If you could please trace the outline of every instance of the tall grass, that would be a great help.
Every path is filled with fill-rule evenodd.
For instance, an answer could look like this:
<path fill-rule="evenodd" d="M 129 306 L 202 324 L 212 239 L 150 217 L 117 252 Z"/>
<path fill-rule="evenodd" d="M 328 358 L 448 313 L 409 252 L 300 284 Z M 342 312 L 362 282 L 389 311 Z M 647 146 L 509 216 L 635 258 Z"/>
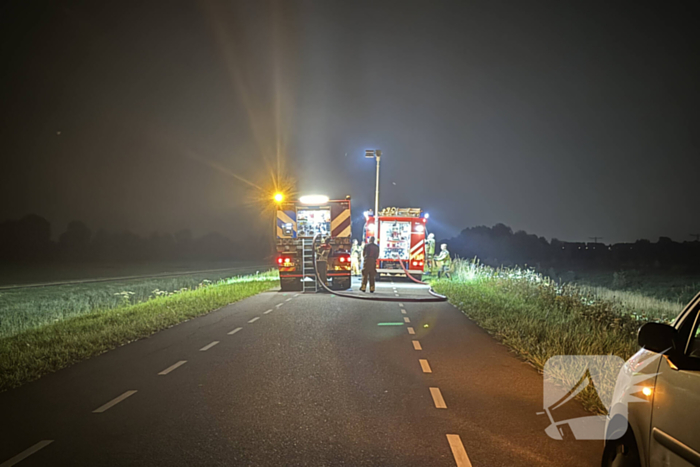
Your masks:
<path fill-rule="evenodd" d="M 108 309 L 99 308 L 38 327 L 34 327 L 8 337 L 0 338 L 0 391 L 15 387 L 46 374 L 173 325 L 266 290 L 278 284 L 277 273 L 269 273 L 225 279 L 212 283 L 202 282 L 193 288 L 153 294 L 150 298 L 135 304 L 130 303 L 132 295 L 125 291 L 119 294 L 123 303 Z"/>
<path fill-rule="evenodd" d="M 469 261 L 456 260 L 453 280 L 439 280 L 432 283 L 435 290 L 445 295 L 469 317 L 513 349 L 536 367 L 542 369 L 549 358 L 556 355 L 616 355 L 625 360 L 637 351 L 636 332 L 641 324 L 649 320 L 669 322 L 683 308 L 677 304 L 631 294 L 609 293 L 605 290 L 560 284 L 543 275 L 524 269 L 493 268 Z M 588 409 L 599 412 L 605 411 L 594 393 L 586 389 L 580 399 Z"/>

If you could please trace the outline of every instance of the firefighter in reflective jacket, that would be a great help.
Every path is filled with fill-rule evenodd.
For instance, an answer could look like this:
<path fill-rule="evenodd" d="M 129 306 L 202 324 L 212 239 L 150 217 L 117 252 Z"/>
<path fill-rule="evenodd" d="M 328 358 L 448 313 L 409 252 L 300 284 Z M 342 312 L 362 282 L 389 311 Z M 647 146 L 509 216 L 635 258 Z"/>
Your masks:
<path fill-rule="evenodd" d="M 369 280 L 370 288 L 370 292 L 374 294 L 375 288 L 376 264 L 379 254 L 379 248 L 375 243 L 375 237 L 370 237 L 369 242 L 365 246 L 363 252 L 364 263 L 362 271 L 362 281 L 360 290 L 365 293 L 367 283 Z"/>
<path fill-rule="evenodd" d="M 330 243 L 330 237 L 326 237 L 324 241 L 317 247 L 316 252 L 316 265 L 319 277 L 317 278 L 322 284 L 327 285 L 327 264 L 328 258 L 332 250 Z"/>
<path fill-rule="evenodd" d="M 426 250 L 425 259 L 426 257 L 425 266 L 425 271 L 432 273 L 434 269 L 435 241 L 434 234 L 430 233 L 426 241 Z"/>
<path fill-rule="evenodd" d="M 438 268 L 438 279 L 444 273 L 447 278 L 452 279 L 449 272 L 451 267 L 451 260 L 449 251 L 447 249 L 447 244 L 441 244 L 441 252 L 435 258 Z"/>
<path fill-rule="evenodd" d="M 361 261 L 362 249 L 358 243 L 358 239 L 354 239 L 352 244 L 351 255 L 351 274 L 355 276 L 360 275 L 360 265 Z"/>

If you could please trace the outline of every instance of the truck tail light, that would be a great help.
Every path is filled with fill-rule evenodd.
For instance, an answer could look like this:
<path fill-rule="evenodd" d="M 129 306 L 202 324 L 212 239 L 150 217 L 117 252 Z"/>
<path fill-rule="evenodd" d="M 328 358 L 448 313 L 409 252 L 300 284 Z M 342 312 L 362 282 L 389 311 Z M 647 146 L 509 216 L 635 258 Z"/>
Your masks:
<path fill-rule="evenodd" d="M 283 263 L 283 259 L 282 257 L 278 257 L 277 260 L 278 264 L 282 264 Z"/>

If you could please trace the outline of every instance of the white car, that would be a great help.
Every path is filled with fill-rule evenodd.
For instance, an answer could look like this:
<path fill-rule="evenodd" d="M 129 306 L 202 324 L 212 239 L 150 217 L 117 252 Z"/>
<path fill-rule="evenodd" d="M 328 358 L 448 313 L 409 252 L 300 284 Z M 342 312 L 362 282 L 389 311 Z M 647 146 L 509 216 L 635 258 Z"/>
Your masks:
<path fill-rule="evenodd" d="M 606 443 L 602 463 L 603 467 L 663 467 L 700 466 L 700 293 L 685 308 L 672 324 L 648 323 L 639 328 L 638 341 L 642 349 L 626 362 L 618 377 L 610 415 L 606 428 Z"/>

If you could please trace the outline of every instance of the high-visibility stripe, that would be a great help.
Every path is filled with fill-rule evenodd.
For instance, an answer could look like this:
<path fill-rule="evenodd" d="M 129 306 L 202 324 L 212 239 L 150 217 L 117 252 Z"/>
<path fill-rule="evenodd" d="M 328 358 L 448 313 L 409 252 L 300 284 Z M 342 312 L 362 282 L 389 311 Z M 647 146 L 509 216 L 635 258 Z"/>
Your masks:
<path fill-rule="evenodd" d="M 287 223 L 296 224 L 295 220 L 290 215 L 294 212 L 290 211 L 289 210 L 289 215 L 288 212 L 286 211 L 279 210 L 278 209 L 277 214 L 278 219 L 282 221 L 283 223 Z"/>
<path fill-rule="evenodd" d="M 411 247 L 411 251 L 412 253 L 416 250 L 422 247 L 424 243 L 424 241 L 422 238 L 418 243 Z"/>
<path fill-rule="evenodd" d="M 277 210 L 277 238 L 294 238 L 296 235 L 297 225 L 295 220 L 296 216 L 294 211 L 287 211 Z M 284 228 L 285 224 L 292 224 L 292 232 L 288 235 L 284 235 Z"/>
<path fill-rule="evenodd" d="M 331 221 L 331 228 L 332 236 L 339 236 L 335 232 L 340 229 L 341 225 L 343 225 L 350 217 L 350 209 L 344 209 L 334 217 Z"/>
<path fill-rule="evenodd" d="M 351 220 L 349 217 L 345 222 L 331 232 L 334 237 L 350 237 L 351 235 Z"/>

